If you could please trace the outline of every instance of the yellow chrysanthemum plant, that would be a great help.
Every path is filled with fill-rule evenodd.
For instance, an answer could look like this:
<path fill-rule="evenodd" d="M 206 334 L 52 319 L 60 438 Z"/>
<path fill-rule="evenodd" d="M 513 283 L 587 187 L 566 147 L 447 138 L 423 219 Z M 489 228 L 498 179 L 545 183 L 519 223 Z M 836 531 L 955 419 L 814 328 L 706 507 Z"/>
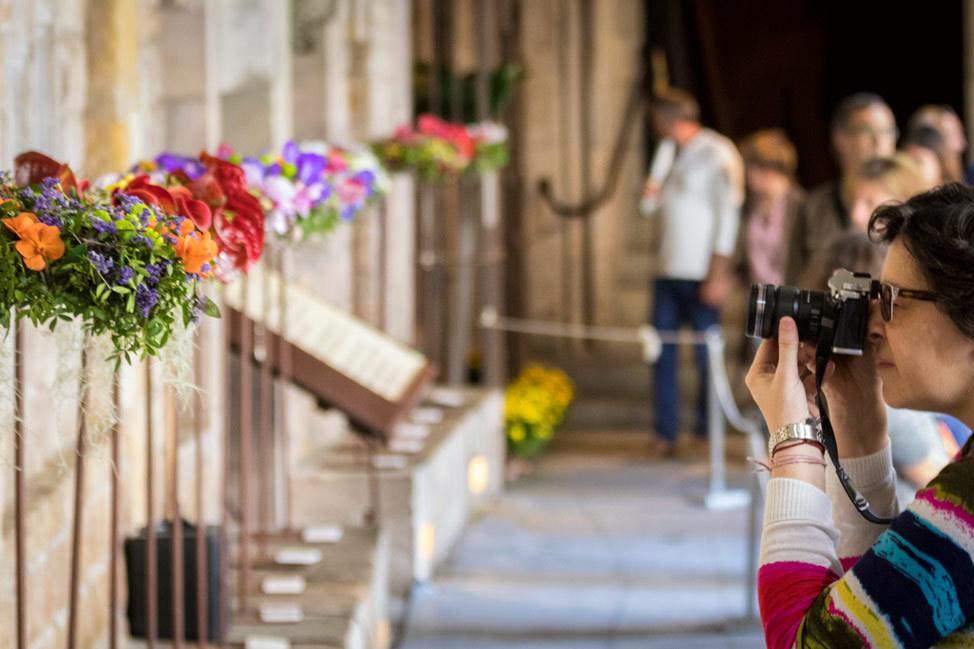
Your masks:
<path fill-rule="evenodd" d="M 539 364 L 529 364 L 507 388 L 505 396 L 505 428 L 509 455 L 528 459 L 536 458 L 546 450 L 574 397 L 575 391 L 573 382 L 562 370 Z"/>

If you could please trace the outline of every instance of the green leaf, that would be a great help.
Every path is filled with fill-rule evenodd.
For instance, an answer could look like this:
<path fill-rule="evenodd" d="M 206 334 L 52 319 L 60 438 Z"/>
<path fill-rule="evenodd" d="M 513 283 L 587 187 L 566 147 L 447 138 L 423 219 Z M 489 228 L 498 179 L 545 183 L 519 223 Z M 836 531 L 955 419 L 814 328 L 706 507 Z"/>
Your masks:
<path fill-rule="evenodd" d="M 207 297 L 205 297 L 201 307 L 204 314 L 210 317 L 217 318 L 221 318 L 222 316 L 219 307 L 216 302 Z"/>

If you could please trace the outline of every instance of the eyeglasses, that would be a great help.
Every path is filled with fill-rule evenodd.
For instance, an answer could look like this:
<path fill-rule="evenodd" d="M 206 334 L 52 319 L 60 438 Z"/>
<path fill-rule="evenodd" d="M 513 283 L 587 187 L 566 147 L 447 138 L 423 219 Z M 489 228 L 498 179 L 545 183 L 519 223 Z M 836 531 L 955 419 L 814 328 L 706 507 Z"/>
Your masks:
<path fill-rule="evenodd" d="M 880 282 L 879 287 L 879 297 L 881 316 L 885 322 L 890 322 L 893 314 L 893 306 L 896 299 L 901 297 L 904 298 L 921 300 L 935 302 L 937 301 L 937 295 L 929 291 L 909 289 L 904 289 L 884 282 Z"/>

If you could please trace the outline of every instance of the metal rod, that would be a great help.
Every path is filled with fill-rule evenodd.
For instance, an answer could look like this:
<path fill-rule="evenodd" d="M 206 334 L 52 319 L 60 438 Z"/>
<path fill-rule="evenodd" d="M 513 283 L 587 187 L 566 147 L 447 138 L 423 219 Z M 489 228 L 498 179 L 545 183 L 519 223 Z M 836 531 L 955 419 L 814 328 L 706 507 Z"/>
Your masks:
<path fill-rule="evenodd" d="M 23 322 L 19 320 L 15 326 L 14 375 L 14 482 L 15 512 L 16 596 L 16 621 L 17 649 L 26 649 L 27 639 L 25 555 L 25 497 L 24 474 L 26 470 L 24 461 L 23 426 L 24 409 Z"/>
<path fill-rule="evenodd" d="M 165 389 L 166 419 L 166 436 L 171 455 L 170 472 L 168 479 L 170 491 L 169 495 L 171 511 L 172 525 L 170 550 L 171 554 L 172 588 L 171 600 L 172 606 L 172 636 L 174 649 L 181 649 L 185 634 L 184 627 L 185 603 L 184 574 L 184 551 L 183 542 L 184 538 L 179 499 L 180 475 L 179 442 L 175 394 L 172 385 L 167 385 Z"/>
<path fill-rule="evenodd" d="M 78 432 L 76 443 L 76 462 L 74 496 L 69 588 L 69 602 L 67 640 L 67 649 L 75 649 L 77 645 L 78 600 L 80 577 L 82 523 L 82 510 L 84 502 L 84 482 L 86 427 L 87 377 L 87 351 L 83 345 L 81 352 L 79 374 Z"/>
<path fill-rule="evenodd" d="M 379 204 L 378 213 L 377 233 L 378 239 L 378 257 L 377 261 L 378 271 L 378 311 L 377 320 L 379 328 L 386 332 L 388 325 L 387 319 L 388 261 L 388 202 L 384 200 Z"/>
<path fill-rule="evenodd" d="M 223 550 L 220 554 L 220 564 L 217 569 L 220 579 L 220 592 L 223 599 L 229 598 L 230 589 L 230 572 L 228 532 L 230 497 L 231 460 L 232 438 L 232 420 L 230 409 L 233 397 L 232 364 L 232 355 L 230 351 L 230 341 L 232 337 L 232 323 L 228 313 L 222 320 L 221 340 L 225 346 L 223 350 L 224 391 L 222 440 L 223 444 L 223 454 L 221 490 L 220 527 Z M 223 606 L 224 600 L 217 603 L 220 607 L 218 635 L 221 649 L 227 649 L 229 645 L 229 637 L 225 612 Z M 222 292 L 222 301 L 225 313 L 228 302 L 227 290 L 225 286 Z"/>
<path fill-rule="evenodd" d="M 117 366 L 113 373 L 112 399 L 113 407 L 113 422 L 111 432 L 111 500 L 109 590 L 109 649 L 117 649 L 118 643 L 118 616 L 119 590 L 118 586 L 119 530 L 120 493 L 119 484 L 120 436 L 121 401 L 120 394 L 120 374 Z"/>
<path fill-rule="evenodd" d="M 204 402 L 202 390 L 204 383 L 204 376 L 202 352 L 201 330 L 197 328 L 194 349 L 194 367 L 195 381 L 201 390 L 195 393 L 194 424 L 196 476 L 196 537 L 195 549 L 196 553 L 197 641 L 198 649 L 205 649 L 208 637 L 208 618 L 207 581 L 208 572 L 206 546 L 206 522 L 204 514 L 204 487 L 205 473 L 203 469 L 203 427 L 205 419 L 203 415 Z"/>
<path fill-rule="evenodd" d="M 250 565 L 251 503 L 250 484 L 249 480 L 252 475 L 253 398 L 253 337 L 252 324 L 248 317 L 247 308 L 249 293 L 249 279 L 245 275 L 242 280 L 243 292 L 240 317 L 241 321 L 240 368 L 240 428 L 238 480 L 240 519 L 238 600 L 241 609 L 246 609 L 250 587 Z"/>
<path fill-rule="evenodd" d="M 145 403 L 146 418 L 146 587 L 147 643 L 148 649 L 155 649 L 158 630 L 157 583 L 157 542 L 155 525 L 154 488 L 154 450 L 153 393 L 152 362 L 150 357 L 145 364 L 146 405 Z"/>
<path fill-rule="evenodd" d="M 287 394 L 292 374 L 291 364 L 292 360 L 290 347 L 287 341 L 288 306 L 287 291 L 287 281 L 289 266 L 289 248 L 285 245 L 280 248 L 279 265 L 279 335 L 278 341 L 280 397 L 277 402 L 283 461 L 283 476 L 284 488 L 283 507 L 285 530 L 292 530 L 290 451 L 290 443 Z"/>
<path fill-rule="evenodd" d="M 263 314 L 263 321 L 255 324 L 260 333 L 255 349 L 255 356 L 260 364 L 259 383 L 259 392 L 260 396 L 259 409 L 260 423 L 257 435 L 258 446 L 257 451 L 258 462 L 265 469 L 257 472 L 259 519 L 258 524 L 260 553 L 264 555 L 267 545 L 267 534 L 270 529 L 272 495 L 274 491 L 274 471 L 269 468 L 273 466 L 273 442 L 275 438 L 273 403 L 273 364 L 268 317 L 271 300 L 271 288 L 272 270 L 274 266 L 275 251 L 272 247 L 268 252 L 270 258 L 261 275 L 261 310 Z"/>

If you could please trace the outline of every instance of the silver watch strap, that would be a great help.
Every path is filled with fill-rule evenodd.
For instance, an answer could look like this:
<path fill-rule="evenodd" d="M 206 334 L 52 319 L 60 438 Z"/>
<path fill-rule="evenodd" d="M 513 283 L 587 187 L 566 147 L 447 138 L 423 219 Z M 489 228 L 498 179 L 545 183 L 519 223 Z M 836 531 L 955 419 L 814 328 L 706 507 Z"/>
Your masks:
<path fill-rule="evenodd" d="M 823 442 L 820 425 L 817 419 L 809 418 L 802 422 L 788 424 L 780 427 L 773 431 L 769 437 L 768 444 L 768 457 L 772 457 L 777 446 L 788 441 L 805 440 L 816 442 L 820 444 Z"/>

